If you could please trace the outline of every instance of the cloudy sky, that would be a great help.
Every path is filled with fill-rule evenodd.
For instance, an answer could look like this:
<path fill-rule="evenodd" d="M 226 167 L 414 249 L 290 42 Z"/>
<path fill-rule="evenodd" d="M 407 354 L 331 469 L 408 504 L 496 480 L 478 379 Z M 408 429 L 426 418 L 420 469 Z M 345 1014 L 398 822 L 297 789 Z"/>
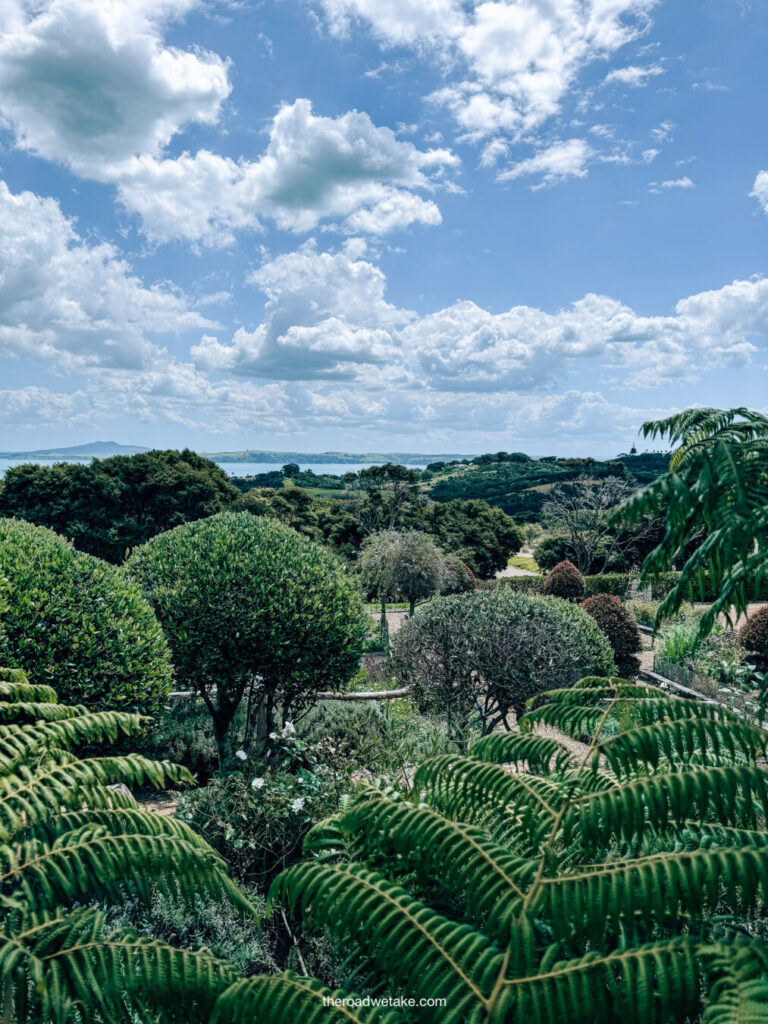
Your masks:
<path fill-rule="evenodd" d="M 431 451 L 526 450 L 534 454 L 612 454 L 628 448 L 641 421 L 693 403 L 763 407 L 768 393 L 768 148 L 764 123 L 768 13 L 760 0 L 159 0 L 3 0 L 0 4 L 0 449 L 79 443 L 96 438 L 207 449 L 258 448 Z"/>

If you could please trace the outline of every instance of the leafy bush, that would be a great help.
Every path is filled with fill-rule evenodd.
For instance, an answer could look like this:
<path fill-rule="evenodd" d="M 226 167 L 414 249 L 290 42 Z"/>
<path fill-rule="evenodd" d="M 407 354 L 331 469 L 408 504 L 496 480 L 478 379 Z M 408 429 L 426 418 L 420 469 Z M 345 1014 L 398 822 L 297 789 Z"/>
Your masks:
<path fill-rule="evenodd" d="M 617 597 L 607 594 L 600 594 L 581 602 L 581 606 L 596 622 L 608 639 L 612 649 L 617 669 L 621 676 L 628 679 L 634 679 L 639 672 L 640 662 L 636 655 L 642 648 L 641 638 L 634 615 Z"/>
<path fill-rule="evenodd" d="M 132 553 L 126 568 L 141 584 L 168 637 L 179 679 L 202 694 L 213 719 L 220 760 L 224 764 L 231 754 L 230 727 L 244 694 L 249 693 L 249 733 L 242 742 L 261 756 L 268 745 L 268 735 L 274 731 L 276 710 L 289 718 L 295 709 L 311 704 L 318 690 L 342 688 L 358 668 L 367 619 L 355 587 L 334 556 L 274 519 L 231 512 L 179 527 L 155 538 Z"/>
<path fill-rule="evenodd" d="M 303 839 L 313 824 L 337 809 L 339 796 L 332 771 L 320 764 L 296 771 L 268 770 L 264 765 L 254 764 L 253 769 L 223 773 L 213 778 L 205 788 L 182 794 L 177 814 L 201 835 L 227 862 L 234 877 L 263 891 L 277 873 L 300 858 Z"/>
<path fill-rule="evenodd" d="M 468 593 L 476 591 L 478 587 L 478 582 L 476 576 L 468 565 L 455 556 L 449 556 L 445 562 L 442 584 L 440 593 L 444 595 L 460 593 Z"/>
<path fill-rule="evenodd" d="M 768 672 L 768 605 L 753 613 L 738 633 L 738 641 L 742 648 L 747 651 L 754 662 L 757 669 L 763 673 Z"/>
<path fill-rule="evenodd" d="M 546 537 L 535 546 L 533 553 L 536 562 L 543 570 L 551 570 L 559 563 L 573 556 L 573 549 L 564 537 Z"/>
<path fill-rule="evenodd" d="M 468 756 L 446 755 L 420 765 L 411 795 L 365 788 L 351 804 L 312 833 L 306 844 L 312 859 L 291 868 L 275 882 L 271 898 L 300 913 L 306 925 L 353 944 L 366 959 L 366 979 L 375 993 L 391 989 L 415 1001 L 411 1019 L 420 1024 L 435 1024 L 447 1020 L 586 1024 L 760 1021 L 768 1020 L 768 953 L 763 915 L 768 889 L 766 866 L 768 791 L 762 766 L 768 736 L 722 708 L 672 697 L 659 690 L 614 679 L 584 679 L 575 689 L 554 691 L 522 720 L 520 733 L 492 733 L 472 746 Z M 316 996 L 296 994 L 294 1019 L 305 1019 Z M 533 732 L 545 725 L 570 738 L 567 744 Z M 588 745 L 577 750 L 573 743 L 587 734 Z"/>
<path fill-rule="evenodd" d="M 445 575 L 445 557 L 428 534 L 411 531 L 388 530 L 373 534 L 364 544 L 357 562 L 357 568 L 366 596 L 377 596 L 383 601 L 405 599 L 409 604 L 410 615 L 414 612 L 416 602 L 432 596 L 440 591 Z"/>
<path fill-rule="evenodd" d="M 447 716 L 450 733 L 462 748 L 477 716 L 482 733 L 489 732 L 506 721 L 510 712 L 521 714 L 528 699 L 556 681 L 564 687 L 586 674 L 609 674 L 615 670 L 610 645 L 593 619 L 578 607 L 555 598 L 527 596 L 503 589 L 436 599 L 418 609 L 416 615 L 404 623 L 392 642 L 392 662 L 399 683 L 411 687 L 413 697 L 422 709 Z"/>
<path fill-rule="evenodd" d="M 60 700 L 94 709 L 155 710 L 162 704 L 172 685 L 170 654 L 161 629 L 141 590 L 121 569 L 74 550 L 71 544 L 48 529 L 17 520 L 0 519 L 0 565 L 5 582 L 5 610 L 0 609 L 0 662 L 23 669 L 55 690 Z"/>
<path fill-rule="evenodd" d="M 584 579 L 581 573 L 572 562 L 566 560 L 557 564 L 548 572 L 543 585 L 543 593 L 566 600 L 575 601 L 579 600 L 584 596 L 585 590 Z"/>

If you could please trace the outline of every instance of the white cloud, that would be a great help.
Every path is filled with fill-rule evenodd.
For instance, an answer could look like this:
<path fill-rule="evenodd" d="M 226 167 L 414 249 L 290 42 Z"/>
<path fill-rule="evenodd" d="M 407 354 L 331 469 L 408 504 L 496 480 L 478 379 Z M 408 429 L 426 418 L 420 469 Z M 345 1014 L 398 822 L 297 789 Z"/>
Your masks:
<path fill-rule="evenodd" d="M 647 85 L 649 80 L 664 73 L 664 69 L 661 64 L 642 66 L 632 65 L 612 70 L 605 78 L 603 84 L 607 85 L 617 83 L 633 89 Z"/>
<path fill-rule="evenodd" d="M 0 111 L 14 127 L 18 145 L 49 159 L 69 165 L 79 174 L 104 180 L 113 178 L 119 165 L 136 154 L 157 154 L 176 133 L 191 122 L 214 123 L 230 90 L 226 63 L 218 56 L 198 48 L 193 51 L 166 46 L 162 37 L 165 24 L 186 14 L 199 0 L 4 0 L 4 31 L 0 38 Z"/>
<path fill-rule="evenodd" d="M 768 213 L 768 171 L 760 171 L 757 175 L 754 182 L 753 189 L 748 195 L 756 199 L 762 208 L 764 213 Z"/>
<path fill-rule="evenodd" d="M 495 314 L 466 299 L 421 317 L 386 301 L 384 274 L 364 256 L 361 242 L 354 240 L 338 253 L 322 253 L 312 244 L 266 262 L 251 278 L 268 296 L 264 320 L 252 330 L 239 329 L 229 342 L 208 335 L 192 352 L 199 370 L 252 378 L 350 382 L 365 392 L 421 390 L 433 394 L 532 392 L 553 386 L 578 370 L 619 388 L 649 388 L 672 382 L 693 382 L 713 367 L 746 364 L 768 341 L 768 280 L 737 281 L 721 289 L 686 297 L 670 315 L 644 316 L 609 296 L 589 294 L 554 314 L 528 305 Z"/>
<path fill-rule="evenodd" d="M 331 32 L 345 36 L 353 23 L 364 24 L 384 46 L 409 46 L 451 69 L 457 79 L 432 95 L 434 100 L 448 107 L 467 136 L 478 140 L 501 133 L 517 138 L 559 112 L 564 97 L 584 67 L 598 59 L 610 57 L 644 30 L 655 0 L 560 0 L 556 3 L 543 3 L 538 0 L 491 0 L 470 3 L 448 0 L 316 0 L 325 13 Z"/>
<path fill-rule="evenodd" d="M 105 243 L 88 246 L 76 232 L 72 222 L 66 219 L 54 199 L 39 197 L 30 192 L 15 194 L 0 180 L 0 357 L 33 356 L 53 361 L 60 368 L 79 368 L 92 366 L 141 367 L 153 359 L 156 349 L 146 336 L 148 332 L 165 333 L 216 325 L 189 309 L 185 297 L 162 286 L 145 287 L 112 245 Z"/>
<path fill-rule="evenodd" d="M 674 189 L 689 190 L 695 188 L 695 184 L 689 176 L 685 176 L 675 179 L 671 179 L 660 182 L 654 182 L 650 183 L 649 191 L 658 193 L 662 190 L 676 190 Z"/>
<path fill-rule="evenodd" d="M 435 201 L 414 194 L 414 190 L 433 190 L 438 173 L 458 162 L 447 149 L 421 150 L 386 127 L 376 127 L 366 113 L 351 111 L 335 118 L 313 115 L 310 100 L 300 99 L 281 108 L 271 124 L 268 147 L 260 160 L 237 162 L 203 150 L 174 159 L 138 158 L 123 172 L 118 193 L 125 208 L 141 217 L 143 229 L 151 239 L 162 241 L 178 238 L 209 244 L 227 244 L 236 230 L 259 228 L 265 220 L 272 220 L 279 228 L 302 232 L 312 230 L 322 221 L 339 220 L 346 231 L 379 235 L 414 223 L 439 224 L 441 217 Z"/>
<path fill-rule="evenodd" d="M 353 239 L 343 251 L 334 254 L 318 252 L 313 242 L 292 253 L 274 258 L 251 275 L 250 280 L 268 296 L 263 323 L 252 332 L 239 328 L 228 346 L 209 336 L 191 351 L 197 365 L 203 369 L 232 372 L 243 375 L 283 379 L 356 379 L 364 366 L 395 364 L 399 357 L 396 331 L 414 315 L 389 304 L 384 297 L 386 280 L 380 269 L 362 258 L 362 245 Z"/>
<path fill-rule="evenodd" d="M 571 139 L 557 142 L 539 151 L 529 158 L 515 164 L 498 175 L 497 180 L 504 181 L 532 175 L 542 175 L 542 184 L 549 185 L 562 181 L 569 177 L 584 178 L 587 174 L 587 164 L 592 154 L 591 149 L 583 139 Z"/>

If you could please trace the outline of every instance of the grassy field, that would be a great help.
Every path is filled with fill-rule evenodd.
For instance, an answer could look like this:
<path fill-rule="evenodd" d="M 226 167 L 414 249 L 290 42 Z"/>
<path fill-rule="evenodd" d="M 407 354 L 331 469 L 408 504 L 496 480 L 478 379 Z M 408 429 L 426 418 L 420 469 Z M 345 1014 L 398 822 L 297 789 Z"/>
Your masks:
<path fill-rule="evenodd" d="M 533 572 L 539 573 L 540 569 L 537 563 L 533 557 L 521 555 L 517 555 L 509 559 L 508 565 Z"/>

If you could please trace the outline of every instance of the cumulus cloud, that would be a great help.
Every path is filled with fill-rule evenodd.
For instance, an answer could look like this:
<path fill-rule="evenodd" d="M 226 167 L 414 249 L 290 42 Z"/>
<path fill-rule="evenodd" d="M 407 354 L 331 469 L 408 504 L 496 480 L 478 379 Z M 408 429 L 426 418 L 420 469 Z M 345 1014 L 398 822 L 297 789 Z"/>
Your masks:
<path fill-rule="evenodd" d="M 208 334 L 192 352 L 199 370 L 251 378 L 354 382 L 363 390 L 415 390 L 433 394 L 541 392 L 580 367 L 615 388 L 645 388 L 696 381 L 703 372 L 716 366 L 747 364 L 768 341 L 768 280 L 737 281 L 723 288 L 686 297 L 668 315 L 644 316 L 610 296 L 590 294 L 553 313 L 526 305 L 495 314 L 466 299 L 423 316 L 399 308 L 386 300 L 384 274 L 365 255 L 358 240 L 337 253 L 321 253 L 313 243 L 265 262 L 250 280 L 268 295 L 264 320 L 253 329 L 240 328 L 229 341 Z"/>
<path fill-rule="evenodd" d="M 511 180 L 526 176 L 541 175 L 542 184 L 549 185 L 562 181 L 569 177 L 585 177 L 587 173 L 587 163 L 593 153 L 584 139 L 571 139 L 557 142 L 537 152 L 531 157 L 515 164 L 498 175 L 497 180 L 502 181 Z"/>
<path fill-rule="evenodd" d="M 768 171 L 760 171 L 757 175 L 750 196 L 756 199 L 765 213 L 768 213 Z"/>
<path fill-rule="evenodd" d="M 488 0 L 466 4 L 455 0 L 332 0 L 317 0 L 333 33 L 344 36 L 355 23 L 363 25 L 385 46 L 411 46 L 421 53 L 433 53 L 442 67 L 451 66 L 455 80 L 434 94 L 432 99 L 448 107 L 467 136 L 478 140 L 501 133 L 518 137 L 559 112 L 564 97 L 583 68 L 597 59 L 610 57 L 643 31 L 655 0 L 569 0 L 546 4 L 533 0 Z"/>
<path fill-rule="evenodd" d="M 178 131 L 191 122 L 212 123 L 217 120 L 221 105 L 230 92 L 226 61 L 197 47 L 194 51 L 167 46 L 162 39 L 165 25 L 196 7 L 198 0 L 19 0 L 4 0 L 3 31 L 0 40 L 0 110 L 16 132 L 17 144 L 48 159 L 66 164 L 82 175 L 111 181 L 121 164 L 137 154 L 157 154 Z"/>
<path fill-rule="evenodd" d="M 643 66 L 632 65 L 612 70 L 604 79 L 604 85 L 617 84 L 625 85 L 630 88 L 637 88 L 647 85 L 650 79 L 664 73 L 664 69 L 661 64 L 656 63 L 651 65 Z"/>
<path fill-rule="evenodd" d="M 177 238 L 209 244 L 227 244 L 237 229 L 257 229 L 268 219 L 280 228 L 301 232 L 314 229 L 322 221 L 340 221 L 344 229 L 354 233 L 381 234 L 416 223 L 437 224 L 442 220 L 436 203 L 413 192 L 435 188 L 437 174 L 459 162 L 448 149 L 419 150 L 411 141 L 399 139 L 391 129 L 374 125 L 367 113 L 351 111 L 334 118 L 314 115 L 310 100 L 300 99 L 281 108 L 271 124 L 266 151 L 258 161 L 236 161 L 205 151 L 162 160 L 147 156 L 136 159 L 120 173 L 119 196 L 125 208 L 141 217 L 144 232 L 159 242 Z"/>
<path fill-rule="evenodd" d="M 0 181 L 0 357 L 29 356 L 52 360 L 60 369 L 103 366 L 140 368 L 152 359 L 156 348 L 147 338 L 147 333 L 165 333 L 216 325 L 190 308 L 182 295 L 160 286 L 145 287 L 110 243 L 88 245 L 77 233 L 72 222 L 65 217 L 55 199 L 39 197 L 30 192 L 11 193 L 5 182 Z"/>
<path fill-rule="evenodd" d="M 318 252 L 313 243 L 267 262 L 249 278 L 268 296 L 264 320 L 252 333 L 242 328 L 234 334 L 231 344 L 222 344 L 215 338 L 207 335 L 191 352 L 199 368 L 267 378 L 290 379 L 357 379 L 361 369 L 395 363 L 398 359 L 397 330 L 414 316 L 384 300 L 386 280 L 380 269 L 363 258 L 360 243 L 354 239 L 343 251 L 334 254 Z"/>

